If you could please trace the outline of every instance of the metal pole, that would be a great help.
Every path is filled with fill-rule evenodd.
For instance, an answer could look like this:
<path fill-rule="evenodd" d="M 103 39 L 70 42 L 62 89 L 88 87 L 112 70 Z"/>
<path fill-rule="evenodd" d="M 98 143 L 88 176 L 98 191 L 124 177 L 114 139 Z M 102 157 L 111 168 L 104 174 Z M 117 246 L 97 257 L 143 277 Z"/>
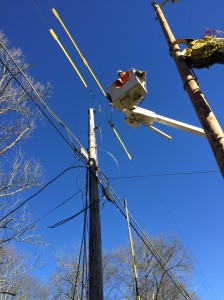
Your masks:
<path fill-rule="evenodd" d="M 96 139 L 95 134 L 94 115 L 95 111 L 92 108 L 88 110 L 89 116 L 89 193 L 90 209 L 89 216 L 90 220 L 89 229 L 89 300 L 103 300 L 103 290 L 102 267 L 102 256 L 101 235 L 100 216 L 99 197 L 98 193 L 97 164 L 97 160 Z"/>
<path fill-rule="evenodd" d="M 135 282 L 136 294 L 136 300 L 140 300 L 141 299 L 139 293 L 139 289 L 138 276 L 136 264 L 135 257 L 134 249 L 133 244 L 131 232 L 130 227 L 129 215 L 127 205 L 126 199 L 124 199 L 124 204 L 126 213 L 126 217 L 128 229 L 129 238 L 131 250 L 133 266 L 135 278 L 134 277 Z"/>
<path fill-rule="evenodd" d="M 167 42 L 183 82 L 184 89 L 186 90 L 199 119 L 202 126 L 204 130 L 211 147 L 222 175 L 224 178 L 224 136 L 223 131 L 218 122 L 205 98 L 200 89 L 197 83 L 185 61 L 178 45 L 172 46 L 175 39 L 162 11 L 159 5 L 154 2 L 153 1 L 152 6 L 153 6 Z"/>

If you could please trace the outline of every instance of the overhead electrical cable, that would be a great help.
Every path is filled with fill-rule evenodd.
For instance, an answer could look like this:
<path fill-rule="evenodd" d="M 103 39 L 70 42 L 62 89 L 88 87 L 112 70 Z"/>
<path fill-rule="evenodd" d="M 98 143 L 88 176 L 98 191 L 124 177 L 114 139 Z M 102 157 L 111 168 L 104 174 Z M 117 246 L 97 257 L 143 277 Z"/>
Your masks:
<path fill-rule="evenodd" d="M 190 296 L 186 290 L 182 287 L 175 275 L 170 269 L 166 269 L 166 267 L 165 267 L 167 264 L 150 241 L 141 229 L 135 220 L 134 222 L 140 230 L 141 234 L 139 232 L 131 221 L 130 220 L 130 225 L 139 237 L 144 244 L 154 257 L 164 271 L 174 284 L 185 299 L 188 300 L 190 299 Z M 120 211 L 124 218 L 126 218 L 126 217 L 125 213 L 121 210 L 120 206 L 115 202 L 113 202 L 113 203 L 119 212 Z M 130 213 L 128 211 L 129 216 L 134 220 Z M 121 202 L 122 206 L 124 205 Z M 162 260 L 163 264 L 161 262 Z M 149 246 L 150 244 L 150 248 Z M 152 250 L 151 248 L 152 246 Z"/>
<path fill-rule="evenodd" d="M 69 167 L 64 170 L 51 180 L 47 183 L 44 186 L 31 196 L 29 197 L 21 203 L 15 208 L 10 211 L 10 212 L 3 216 L 0 220 L 0 222 L 7 218 L 10 215 L 19 209 L 32 199 L 39 194 L 51 184 L 54 182 L 64 174 L 68 171 L 72 170 L 73 169 L 78 167 L 76 166 L 71 166 L 73 167 Z"/>
<path fill-rule="evenodd" d="M 88 168 L 89 164 L 89 161 L 87 156 L 81 152 L 81 149 L 85 149 L 82 145 L 66 125 L 57 117 L 47 105 L 33 86 L 30 82 L 27 77 L 18 65 L 17 63 L 2 43 L 0 41 L 0 46 L 1 46 L 18 69 L 24 78 L 28 83 L 33 91 L 35 95 L 38 99 L 44 106 L 50 114 L 66 131 L 70 139 L 71 135 L 80 147 L 81 148 L 80 150 L 75 146 L 73 142 L 69 142 L 66 138 L 60 131 L 47 115 L 40 106 L 25 88 L 17 78 L 6 64 L 0 58 L 0 60 L 16 81 L 22 88 L 30 98 L 43 114 L 64 140 L 77 155 L 87 166 Z M 108 180 L 102 172 L 98 172 L 102 175 L 102 180 L 107 182 L 106 183 L 108 184 Z M 97 178 L 98 182 L 102 185 L 103 185 L 99 178 Z"/>
<path fill-rule="evenodd" d="M 41 17 L 48 28 L 50 27 L 46 19 L 37 5 L 34 0 L 32 0 L 32 2 L 34 6 L 38 12 Z"/>
<path fill-rule="evenodd" d="M 1 62 L 5 67 L 8 71 L 13 77 L 15 80 L 26 93 L 29 97 L 34 103 L 42 113 L 55 129 L 68 145 L 74 150 L 74 147 L 68 141 L 60 131 L 51 120 L 43 110 L 40 106 L 34 99 L 31 95 L 25 88 L 21 83 L 16 77 L 7 65 L 0 59 Z M 2 47 L 1 41 L 0 44 Z"/>
<path fill-rule="evenodd" d="M 30 82 L 27 77 L 10 54 L 8 51 L 0 41 L 1 48 L 2 47 L 12 61 L 18 69 L 24 78 L 28 83 L 33 91 L 35 95 L 38 99 L 44 106 L 50 114 L 66 131 L 69 137 L 72 136 L 80 147 L 81 149 L 85 149 L 82 145 L 66 125 L 57 117 L 47 105 L 33 86 Z M 88 157 L 87 157 L 83 154 L 81 152 L 73 143 L 71 144 L 64 136 L 60 131 L 50 119 L 40 106 L 34 99 L 30 94 L 24 87 L 17 78 L 6 64 L 0 59 L 0 60 L 16 81 L 22 88 L 27 94 L 34 103 L 40 110 L 47 119 L 60 135 L 66 142 L 70 147 L 87 166 L 88 168 L 89 164 Z M 104 174 L 99 170 L 99 174 L 101 174 L 101 181 L 102 179 L 108 186 L 108 180 Z M 107 189 L 100 180 L 98 177 L 97 179 L 98 181 L 103 187 L 104 190 L 108 190 Z"/>
<path fill-rule="evenodd" d="M 172 176 L 189 175 L 194 175 L 207 174 L 216 173 L 220 173 L 220 171 L 211 170 L 209 171 L 202 171 L 186 172 L 168 173 L 155 174 L 139 175 L 122 176 L 114 177 L 109 177 L 108 179 L 112 180 L 119 179 L 128 179 L 139 178 L 156 177 Z"/>
<path fill-rule="evenodd" d="M 79 190 L 79 191 L 75 193 L 56 206 L 37 219 L 35 222 L 37 223 L 38 222 L 49 215 L 53 212 L 57 210 L 59 208 L 67 203 L 76 196 L 82 192 L 82 190 Z"/>
<path fill-rule="evenodd" d="M 179 285 L 178 286 L 179 282 L 175 275 L 171 270 L 167 270 L 165 267 L 167 264 L 162 257 L 158 252 L 152 243 L 148 238 L 144 232 L 133 217 L 129 211 L 128 213 L 130 218 L 134 223 L 134 224 L 130 221 L 131 226 L 152 254 L 168 276 L 172 281 L 181 293 L 185 298 L 185 299 L 189 299 L 190 295 L 183 289 L 183 292 L 181 289 Z M 125 209 L 124 205 L 118 196 L 110 185 L 109 185 L 107 190 L 101 189 L 103 190 L 102 191 L 106 193 L 105 195 L 108 200 L 113 203 L 118 210 L 122 213 L 123 217 L 127 218 L 126 217 L 125 213 L 123 212 L 118 203 L 115 202 L 113 196 L 116 198 L 122 207 Z M 102 177 L 104 176 L 101 172 Z M 110 192 L 114 195 L 112 196 Z M 135 226 L 136 224 L 137 228 Z M 161 262 L 162 260 L 163 264 Z M 177 280 L 178 284 L 176 282 Z M 102 184 L 101 187 L 102 188 Z"/>
<path fill-rule="evenodd" d="M 86 260 L 87 262 L 86 255 L 86 241 L 87 221 L 87 209 L 84 213 L 83 226 L 82 240 L 79 254 L 78 265 L 76 272 L 75 280 L 74 282 L 74 286 L 72 294 L 72 300 L 75 300 L 76 298 L 76 291 L 78 294 L 77 287 L 78 279 L 80 272 L 81 260 L 81 256 L 82 258 L 82 281 L 81 279 L 82 284 L 81 293 L 81 297 L 79 298 L 83 299 L 84 285 L 84 280 L 86 265 Z M 86 189 L 85 198 L 85 203 L 84 200 L 84 194 L 83 197 L 83 208 L 85 208 L 87 207 L 88 189 L 88 171 L 86 174 L 86 180 L 85 191 Z"/>
<path fill-rule="evenodd" d="M 103 199 L 101 198 L 95 201 L 91 204 L 81 210 L 77 213 L 73 215 L 72 216 L 65 219 L 54 224 L 54 225 L 49 226 L 47 227 L 52 229 L 65 224 L 66 223 L 75 218 L 81 214 L 86 211 L 90 208 L 94 206 L 94 205 L 98 203 Z"/>
<path fill-rule="evenodd" d="M 156 186 L 154 181 L 154 186 L 157 192 L 160 197 L 160 201 L 156 201 L 154 198 L 154 202 L 158 208 L 167 224 L 170 230 L 172 230 L 172 227 L 169 221 L 166 216 L 161 209 L 161 203 L 165 209 L 170 216 L 171 220 L 175 224 L 176 228 L 179 232 L 179 233 L 182 237 L 182 241 L 184 241 L 184 239 L 180 229 L 172 213 L 169 208 L 166 204 L 161 194 L 160 189 Z M 206 277 L 203 273 L 193 254 L 191 252 L 185 241 L 185 247 L 187 248 L 195 262 L 200 271 L 201 275 L 204 277 L 202 278 L 197 270 L 196 271 L 204 287 L 209 295 L 211 296 L 211 292 L 214 296 L 216 300 L 216 298 L 215 294 L 208 281 Z M 165 174 L 161 174 L 158 176 L 167 176 L 172 175 L 170 176 L 177 175 L 189 175 L 215 173 L 220 173 L 220 170 L 216 171 L 212 170 L 213 171 L 206 171 L 186 172 L 173 173 Z M 133 162 L 132 162 L 134 167 L 136 171 L 139 175 L 133 177 L 138 177 L 142 178 L 149 177 L 151 178 L 159 175 L 153 175 L 151 174 L 144 176 L 141 175 L 140 172 Z M 196 284 L 192 282 L 193 286 L 194 285 Z M 132 177 L 131 175 L 130 178 Z"/>
<path fill-rule="evenodd" d="M 66 125 L 58 118 L 44 101 L 35 88 L 28 78 L 14 59 L 9 52 L 1 42 L 0 41 L 0 45 L 4 50 L 20 72 L 23 77 L 27 82 L 31 88 L 34 93 L 34 94 L 41 103 L 47 110 L 50 114 L 63 128 L 67 133 L 68 135 L 73 137 L 73 138 L 80 147 L 81 149 L 85 149 L 76 137 Z M 27 94 L 30 98 L 43 114 L 51 124 L 57 131 L 70 147 L 74 151 L 75 151 L 78 156 L 86 163 L 87 158 L 83 155 L 81 154 L 79 149 L 72 143 L 72 146 L 71 144 L 64 136 L 56 126 L 50 119 L 40 106 L 34 99 L 21 83 L 6 64 L 5 63 L 5 62 L 0 59 L 2 63 L 10 73 L 17 82 Z"/>
<path fill-rule="evenodd" d="M 25 227 L 21 233 L 24 232 L 24 233 L 29 229 L 34 228 L 37 224 L 39 222 L 49 215 L 53 212 L 55 211 L 69 201 L 76 196 L 82 191 L 80 190 L 74 194 L 55 207 L 41 216 L 39 217 L 34 221 L 30 224 Z"/>

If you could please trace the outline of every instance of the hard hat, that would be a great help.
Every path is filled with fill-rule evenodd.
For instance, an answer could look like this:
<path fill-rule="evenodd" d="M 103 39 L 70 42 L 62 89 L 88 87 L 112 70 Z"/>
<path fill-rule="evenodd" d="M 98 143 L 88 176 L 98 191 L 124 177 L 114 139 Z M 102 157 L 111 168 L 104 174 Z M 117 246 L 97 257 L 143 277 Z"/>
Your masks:
<path fill-rule="evenodd" d="M 124 73 L 124 71 L 120 70 L 118 70 L 117 73 L 118 76 L 120 73 Z"/>

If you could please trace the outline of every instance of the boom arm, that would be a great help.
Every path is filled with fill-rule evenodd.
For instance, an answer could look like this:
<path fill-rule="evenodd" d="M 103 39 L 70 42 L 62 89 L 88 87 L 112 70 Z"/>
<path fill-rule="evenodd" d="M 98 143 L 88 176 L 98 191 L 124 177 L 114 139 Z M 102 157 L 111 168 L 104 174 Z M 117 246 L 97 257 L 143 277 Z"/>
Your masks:
<path fill-rule="evenodd" d="M 124 112 L 126 117 L 125 122 L 129 125 L 134 128 L 138 127 L 141 124 L 155 131 L 165 137 L 169 139 L 171 139 L 171 137 L 159 130 L 153 126 L 150 126 L 155 122 L 157 122 L 178 129 L 182 130 L 204 137 L 206 137 L 204 130 L 198 127 L 194 126 L 172 119 L 159 115 L 152 111 L 138 107 L 134 106 L 133 109 L 126 109 Z"/>

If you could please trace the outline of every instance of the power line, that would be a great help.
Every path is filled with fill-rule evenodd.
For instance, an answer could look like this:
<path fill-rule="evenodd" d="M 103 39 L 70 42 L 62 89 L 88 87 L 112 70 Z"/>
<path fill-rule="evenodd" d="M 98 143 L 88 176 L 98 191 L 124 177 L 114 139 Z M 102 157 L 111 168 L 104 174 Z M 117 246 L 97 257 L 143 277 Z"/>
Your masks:
<path fill-rule="evenodd" d="M 88 223 L 87 210 L 84 212 L 84 216 L 83 220 L 84 222 L 83 226 L 82 241 L 80 249 L 78 262 L 78 266 L 75 278 L 74 288 L 72 294 L 72 300 L 75 300 L 75 296 L 76 296 L 78 277 L 80 272 L 81 258 L 82 255 L 82 282 L 81 297 L 79 298 L 83 299 L 84 285 L 85 269 L 87 272 L 87 263 L 86 244 L 87 224 Z M 88 203 L 88 172 L 86 172 L 86 176 L 85 195 L 85 203 L 84 200 L 84 194 L 83 197 L 83 208 L 86 208 Z M 87 281 L 87 276 L 86 278 L 86 283 Z"/>
<path fill-rule="evenodd" d="M 181 290 L 179 286 L 179 282 L 175 275 L 172 271 L 165 269 L 166 263 L 162 257 L 155 248 L 153 244 L 149 241 L 148 237 L 146 236 L 144 232 L 129 212 L 129 215 L 138 229 L 134 226 L 132 222 L 130 222 L 130 224 L 136 233 L 152 254 L 155 258 L 161 267 L 172 281 L 181 293 L 185 298 L 186 300 L 191 298 L 190 297 L 190 296 L 184 288 L 183 287 L 183 291 Z M 110 193 L 110 191 L 112 192 L 115 197 L 124 209 L 124 205 L 120 199 L 112 188 L 108 182 L 108 186 L 107 190 L 101 183 L 101 187 L 104 194 L 105 192 L 105 197 L 111 202 L 115 205 L 116 208 L 120 211 L 122 215 L 126 218 L 126 217 L 125 213 L 121 210 L 120 206 L 114 201 L 113 197 Z M 101 176 L 105 178 L 105 180 L 107 180 L 103 173 L 100 172 Z M 149 245 L 145 242 L 146 239 L 149 244 Z M 140 232 L 139 234 L 138 230 L 139 228 Z M 152 249 L 148 246 L 150 245 Z M 163 261 L 163 264 L 160 262 Z M 185 296 L 184 292 L 185 293 L 187 294 Z M 178 284 L 176 282 L 177 280 Z"/>
<path fill-rule="evenodd" d="M 81 210 L 77 213 L 63 220 L 58 222 L 59 223 L 57 223 L 53 225 L 47 227 L 49 228 L 55 228 L 64 224 L 75 218 L 81 214 L 86 211 L 90 208 L 94 206 L 95 204 L 99 203 L 102 199 L 102 198 L 100 199 L 99 197 L 99 199 L 95 201 L 91 204 Z"/>
<path fill-rule="evenodd" d="M 56 126 L 50 119 L 43 110 L 36 102 L 34 99 L 21 83 L 12 72 L 9 68 L 2 60 L 1 58 L 0 60 L 1 62 L 5 67 L 8 71 L 13 77 L 20 86 L 24 91 L 30 98 L 38 108 L 51 124 L 59 134 L 69 146 L 73 151 L 74 149 L 74 148 L 64 136 Z M 3 45 L 0 42 L 1 46 Z"/>
<path fill-rule="evenodd" d="M 71 136 L 72 136 L 78 145 L 82 148 L 84 148 L 77 138 L 76 137 L 66 125 L 56 116 L 50 108 L 44 101 L 35 88 L 23 71 L 8 51 L 2 43 L 0 41 L 0 44 L 3 49 L 17 68 L 23 77 L 31 88 L 34 93 L 34 94 L 41 103 L 47 110 L 50 114 L 66 131 L 71 141 Z M 80 151 L 72 142 L 72 146 L 50 119 L 30 94 L 24 87 L 16 77 L 7 65 L 0 59 L 1 63 L 5 66 L 8 71 L 22 88 L 31 99 L 34 103 L 48 120 L 66 142 L 72 149 L 72 150 L 77 152 L 75 153 L 80 155 Z M 85 156 L 81 156 L 86 163 L 86 161 Z"/>
<path fill-rule="evenodd" d="M 216 173 L 220 173 L 220 171 L 210 170 L 212 171 L 202 171 L 186 172 L 168 173 L 155 174 L 139 175 L 125 176 L 111 177 L 107 178 L 111 180 L 120 179 L 128 179 L 139 178 L 156 177 L 174 176 L 187 175 L 207 174 Z"/>
<path fill-rule="evenodd" d="M 46 19 L 37 5 L 34 0 L 32 0 L 32 2 L 34 6 L 43 20 L 47 27 L 50 28 L 50 27 Z"/>
<path fill-rule="evenodd" d="M 96 177 L 98 180 L 99 185 L 100 185 L 102 190 L 102 194 L 96 201 L 91 204 L 87 206 L 86 204 L 85 207 L 77 213 L 51 226 L 48 226 L 48 228 L 55 228 L 59 226 L 63 225 L 71 220 L 75 218 L 81 214 L 85 212 L 90 208 L 101 201 L 105 195 L 105 194 L 108 189 L 109 188 L 105 188 L 103 184 L 101 183 L 97 177 Z"/>
<path fill-rule="evenodd" d="M 31 196 L 25 200 L 14 209 L 12 210 L 0 219 L 0 223 L 1 222 L 5 219 L 10 215 L 19 209 L 23 206 L 29 201 L 39 194 L 40 193 L 47 187 L 59 178 L 68 171 L 73 169 L 78 167 L 76 166 L 72 166 L 67 168 L 59 174 L 46 184 L 39 190 Z"/>
<path fill-rule="evenodd" d="M 160 266 L 168 276 L 174 284 L 185 299 L 188 300 L 190 299 L 190 296 L 186 290 L 182 287 L 180 289 L 180 283 L 176 277 L 171 271 L 166 269 L 165 266 L 167 264 L 158 252 L 153 245 L 149 240 L 140 227 L 129 212 L 128 213 L 130 217 L 134 222 L 140 230 L 141 234 L 138 232 L 138 231 L 131 221 L 130 224 L 133 229 L 139 237 L 141 240 L 151 253 L 159 264 Z M 117 209 L 118 210 L 120 211 L 124 218 L 126 218 L 125 214 L 121 209 L 117 203 L 113 201 L 113 203 Z M 119 199 L 119 201 L 122 205 L 123 206 L 122 202 Z M 149 245 L 146 243 L 145 238 L 149 244 Z M 150 245 L 153 249 L 153 250 L 148 246 Z M 143 239 L 142 235 L 141 235 L 142 233 L 144 237 Z M 163 264 L 160 262 L 163 261 Z M 157 256 L 158 254 L 158 258 Z"/>
<path fill-rule="evenodd" d="M 75 193 L 68 198 L 52 209 L 46 213 L 42 216 L 38 218 L 36 222 L 37 222 L 41 220 L 46 217 L 53 212 L 68 202 L 73 198 L 78 195 L 78 194 L 82 192 L 82 190 L 79 190 L 79 191 Z"/>
<path fill-rule="evenodd" d="M 183 236 L 179 227 L 175 219 L 165 202 L 160 192 L 160 189 L 154 184 L 154 185 L 159 196 L 161 201 L 157 202 L 154 198 L 154 201 L 158 208 L 162 214 L 164 218 L 164 219 L 168 225 L 169 228 L 172 229 L 168 220 L 161 210 L 160 203 L 162 203 L 166 211 L 167 211 L 171 218 L 179 233 L 182 237 L 182 241 L 183 240 Z M 194 259 L 195 263 L 199 269 L 204 278 L 204 280 L 203 280 L 200 275 L 199 277 L 204 287 L 209 295 L 211 296 L 211 295 L 210 291 L 211 291 L 215 298 L 216 300 L 216 298 L 215 294 L 210 285 L 206 277 L 203 273 L 199 265 L 196 261 L 196 260 L 191 251 L 188 249 L 189 252 L 193 259 Z M 182 175 L 190 175 L 204 173 L 202 174 L 213 173 L 220 173 L 220 171 L 207 171 L 203 172 L 199 171 L 197 172 L 190 172 L 188 173 L 184 172 L 180 173 L 175 173 L 175 175 L 178 174 L 177 175 L 181 174 Z M 138 169 L 134 164 L 134 162 L 132 162 L 136 171 L 136 172 L 140 175 L 135 177 L 151 177 L 151 175 L 149 176 L 143 176 L 141 175 L 139 170 Z M 188 247 L 185 241 L 185 245 L 187 249 Z M 207 287 L 206 285 L 207 283 Z"/>

